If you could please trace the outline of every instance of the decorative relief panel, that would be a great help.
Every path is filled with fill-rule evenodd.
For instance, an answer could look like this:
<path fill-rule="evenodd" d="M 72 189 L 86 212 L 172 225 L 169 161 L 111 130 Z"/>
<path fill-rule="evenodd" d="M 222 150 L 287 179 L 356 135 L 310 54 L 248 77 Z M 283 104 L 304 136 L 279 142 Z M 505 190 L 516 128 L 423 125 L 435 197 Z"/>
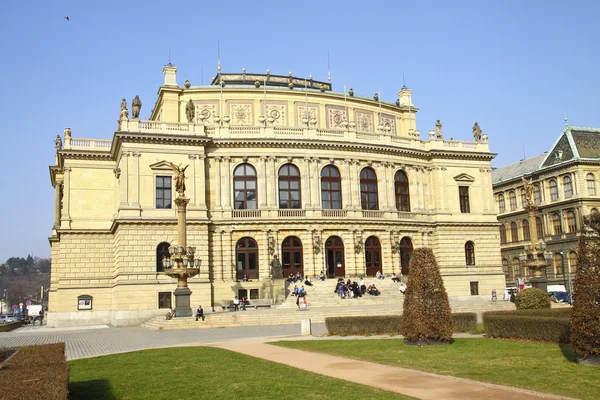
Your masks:
<path fill-rule="evenodd" d="M 360 111 L 356 111 L 355 115 L 356 123 L 356 127 L 357 131 L 362 132 L 374 132 L 374 118 L 372 112 Z"/>
<path fill-rule="evenodd" d="M 343 123 L 344 121 L 348 122 L 346 111 L 345 107 L 340 107 L 326 106 L 327 128 L 334 129 L 344 129 Z"/>
<path fill-rule="evenodd" d="M 394 116 L 382 113 L 381 116 L 381 125 L 385 128 L 389 127 L 389 131 L 386 129 L 386 132 L 388 132 L 391 134 L 396 134 L 396 120 Z"/>
<path fill-rule="evenodd" d="M 285 105 L 275 104 L 267 104 L 267 118 L 273 118 L 272 124 L 276 126 L 287 126 L 287 108 Z"/>
<path fill-rule="evenodd" d="M 318 124 L 319 117 L 318 116 L 318 106 L 309 104 L 308 107 L 308 111 L 305 103 L 299 103 L 301 104 L 296 104 L 296 108 L 297 112 L 296 113 L 297 117 L 296 120 L 297 126 L 301 127 L 303 126 L 302 119 L 308 115 L 310 120 L 316 119 Z"/>
<path fill-rule="evenodd" d="M 248 103 L 242 103 L 238 104 L 230 104 L 230 111 L 231 125 L 236 126 L 248 126 L 253 125 L 252 110 L 252 104 Z"/>
<path fill-rule="evenodd" d="M 196 123 L 202 124 L 203 123 L 207 125 L 214 124 L 214 117 L 218 114 L 217 103 L 201 103 L 195 102 L 195 113 Z"/>

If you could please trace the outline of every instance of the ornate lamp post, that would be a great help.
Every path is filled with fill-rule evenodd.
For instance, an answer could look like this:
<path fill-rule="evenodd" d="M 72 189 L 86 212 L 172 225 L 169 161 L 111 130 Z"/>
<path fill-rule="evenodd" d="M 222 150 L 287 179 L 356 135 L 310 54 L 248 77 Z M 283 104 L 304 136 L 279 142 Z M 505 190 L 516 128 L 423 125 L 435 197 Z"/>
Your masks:
<path fill-rule="evenodd" d="M 166 275 L 177 279 L 177 287 L 174 293 L 175 297 L 175 317 L 192 317 L 192 310 L 190 306 L 190 296 L 192 292 L 188 287 L 187 279 L 199 274 L 200 268 L 201 260 L 195 257 L 196 247 L 187 247 L 186 222 L 186 207 L 190 200 L 185 197 L 185 177 L 184 172 L 187 167 L 181 168 L 172 163 L 171 165 L 176 174 L 175 178 L 176 182 L 176 190 L 179 196 L 174 200 L 177 206 L 178 226 L 178 243 L 174 244 L 169 247 L 169 258 L 163 258 L 162 263 Z"/>

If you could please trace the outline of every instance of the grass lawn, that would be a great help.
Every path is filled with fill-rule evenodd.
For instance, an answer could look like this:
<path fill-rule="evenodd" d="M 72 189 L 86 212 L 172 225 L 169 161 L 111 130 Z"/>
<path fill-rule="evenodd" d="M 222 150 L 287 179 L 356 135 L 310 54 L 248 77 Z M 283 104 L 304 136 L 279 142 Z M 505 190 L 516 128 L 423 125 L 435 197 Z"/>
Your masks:
<path fill-rule="evenodd" d="M 332 399 L 336 400 L 354 398 L 358 392 L 361 398 L 376 399 L 410 399 L 404 396 L 336 379 L 330 378 L 278 364 L 225 350 L 207 347 L 179 347 L 150 350 L 70 361 L 70 399 L 230 399 Z"/>
<path fill-rule="evenodd" d="M 592 367 L 579 365 L 574 362 L 575 357 L 570 348 L 553 344 L 544 344 L 509 340 L 491 339 L 455 339 L 451 345 L 420 348 L 404 346 L 402 339 L 383 339 L 381 340 L 285 341 L 274 343 L 279 346 L 330 354 L 401 367 L 517 387 L 583 399 L 598 399 L 600 395 L 600 367 Z"/>

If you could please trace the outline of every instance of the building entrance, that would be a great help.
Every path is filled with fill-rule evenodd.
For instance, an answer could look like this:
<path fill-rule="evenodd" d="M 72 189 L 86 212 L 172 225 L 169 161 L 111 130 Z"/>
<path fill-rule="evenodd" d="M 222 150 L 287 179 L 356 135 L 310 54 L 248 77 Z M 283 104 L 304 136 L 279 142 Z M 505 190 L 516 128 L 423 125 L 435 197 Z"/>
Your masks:
<path fill-rule="evenodd" d="M 326 252 L 327 270 L 327 274 L 329 278 L 341 277 L 345 277 L 344 249 L 343 241 L 338 236 L 333 236 L 328 238 L 325 245 Z"/>

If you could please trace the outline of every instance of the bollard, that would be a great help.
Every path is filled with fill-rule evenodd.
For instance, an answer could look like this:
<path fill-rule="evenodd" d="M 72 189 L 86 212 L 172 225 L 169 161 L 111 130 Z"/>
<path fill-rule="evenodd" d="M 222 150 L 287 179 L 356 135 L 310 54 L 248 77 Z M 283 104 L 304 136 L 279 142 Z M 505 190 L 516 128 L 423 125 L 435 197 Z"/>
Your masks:
<path fill-rule="evenodd" d="M 311 331 L 311 320 L 309 319 L 304 319 L 302 320 L 301 321 L 301 335 L 304 336 L 309 336 L 312 334 Z"/>

